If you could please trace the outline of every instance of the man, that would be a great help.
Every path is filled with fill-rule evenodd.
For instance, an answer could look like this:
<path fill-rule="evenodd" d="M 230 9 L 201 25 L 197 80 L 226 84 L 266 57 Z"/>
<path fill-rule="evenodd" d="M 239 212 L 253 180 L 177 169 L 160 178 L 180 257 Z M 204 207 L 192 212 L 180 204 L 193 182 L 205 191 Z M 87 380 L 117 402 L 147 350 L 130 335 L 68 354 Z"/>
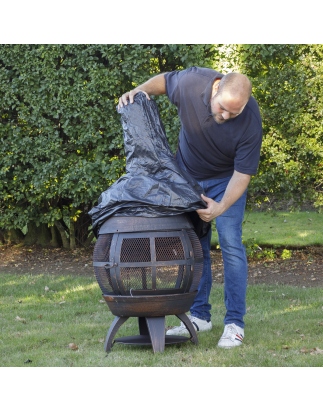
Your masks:
<path fill-rule="evenodd" d="M 245 248 L 242 242 L 242 225 L 247 193 L 247 187 L 250 181 L 250 176 L 256 174 L 259 161 L 262 138 L 262 128 L 260 112 L 256 100 L 251 96 L 252 88 L 250 80 L 240 73 L 230 73 L 225 76 L 217 71 L 205 68 L 192 67 L 188 69 L 161 74 L 123 95 L 119 100 L 119 105 L 133 103 L 134 95 L 140 91 L 144 92 L 146 96 L 166 94 L 172 103 L 177 106 L 181 124 L 176 159 L 181 167 L 188 171 L 199 183 L 206 193 L 202 198 L 208 204 L 206 209 L 196 210 L 201 219 L 208 222 L 215 218 L 223 259 L 225 284 L 224 291 L 225 306 L 227 311 L 224 320 L 224 332 L 217 346 L 224 348 L 230 348 L 241 345 L 244 337 L 245 300 L 247 281 L 247 262 Z M 201 242 L 204 259 L 203 272 L 197 295 L 191 308 L 191 320 L 197 331 L 207 331 L 212 329 L 209 299 L 212 282 L 210 252 L 211 231 Z M 167 334 L 189 334 L 182 322 L 178 327 L 168 330 Z"/>

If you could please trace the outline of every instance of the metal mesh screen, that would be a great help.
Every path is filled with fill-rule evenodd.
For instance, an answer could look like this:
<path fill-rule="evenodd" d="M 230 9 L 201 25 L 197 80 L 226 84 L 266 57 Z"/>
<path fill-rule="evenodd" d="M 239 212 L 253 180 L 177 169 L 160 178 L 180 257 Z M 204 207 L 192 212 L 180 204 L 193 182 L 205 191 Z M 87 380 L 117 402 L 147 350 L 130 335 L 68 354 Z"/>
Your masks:
<path fill-rule="evenodd" d="M 183 279 L 186 283 L 189 272 L 185 270 L 185 263 L 177 262 L 173 265 L 167 265 L 167 261 L 183 260 L 187 261 L 188 255 L 185 255 L 182 240 L 175 231 L 173 236 L 169 237 L 155 237 L 153 231 L 147 237 L 140 237 L 140 232 L 137 237 L 126 238 L 126 234 L 120 239 L 121 243 L 119 265 L 113 270 L 117 270 L 115 275 L 120 275 L 123 288 L 129 296 L 130 290 L 151 290 L 156 288 L 157 290 L 178 289 L 183 286 Z M 99 236 L 94 249 L 93 262 L 104 262 L 108 263 L 110 260 L 110 250 L 113 234 L 104 234 Z M 103 267 L 94 267 L 96 277 L 101 289 L 104 294 L 119 294 L 121 290 L 114 289 L 111 280 L 110 269 Z M 193 249 L 194 258 L 203 258 L 203 252 L 198 238 L 193 230 L 186 230 Z M 200 281 L 203 269 L 203 263 L 195 263 L 192 283 L 189 292 L 196 291 Z M 152 236 L 155 247 L 156 262 L 152 261 L 152 252 L 150 244 Z M 136 267 L 136 263 L 148 263 L 156 267 Z M 131 267 L 122 267 L 122 264 L 135 265 Z M 112 256 L 113 260 L 118 262 L 118 256 Z M 156 263 L 165 263 L 166 265 L 156 265 Z M 190 267 L 188 264 L 187 268 L 189 271 Z"/>
<path fill-rule="evenodd" d="M 203 253 L 201 245 L 199 240 L 194 230 L 187 230 L 187 233 L 191 242 L 193 249 L 194 257 L 197 258 L 203 258 Z M 194 266 L 194 274 L 192 283 L 189 292 L 192 292 L 197 290 L 202 275 L 203 267 L 203 263 L 195 263 Z"/>
<path fill-rule="evenodd" d="M 152 289 L 152 271 L 151 267 L 121 267 L 120 269 L 121 273 L 121 277 L 123 282 L 123 285 L 126 291 L 130 291 L 131 289 L 138 290 L 142 290 L 140 289 L 147 290 Z"/>
<path fill-rule="evenodd" d="M 156 267 L 156 289 L 169 289 L 180 288 L 182 284 L 183 275 L 184 271 L 184 265 L 176 266 L 170 266 Z"/>
<path fill-rule="evenodd" d="M 155 239 L 156 257 L 156 261 L 168 261 L 185 259 L 183 246 L 181 240 L 181 238 L 177 236 L 178 237 L 156 237 Z"/>
<path fill-rule="evenodd" d="M 93 256 L 93 261 L 100 262 L 108 262 L 110 257 L 110 250 L 113 234 L 106 234 L 99 236 L 95 245 Z M 109 294 L 114 292 L 112 285 L 110 274 L 110 269 L 103 267 L 94 267 L 95 275 L 100 287 L 104 294 Z"/>
<path fill-rule="evenodd" d="M 133 262 L 151 262 L 150 239 L 148 238 L 125 238 L 122 242 L 120 258 L 120 263 Z"/>

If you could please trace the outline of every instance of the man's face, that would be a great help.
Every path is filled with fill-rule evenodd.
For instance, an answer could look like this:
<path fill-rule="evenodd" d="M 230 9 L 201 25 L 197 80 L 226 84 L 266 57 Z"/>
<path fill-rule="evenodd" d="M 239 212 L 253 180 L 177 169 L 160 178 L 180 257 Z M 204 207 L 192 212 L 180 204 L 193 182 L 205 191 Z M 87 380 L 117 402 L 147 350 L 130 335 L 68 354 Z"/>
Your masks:
<path fill-rule="evenodd" d="M 246 104 L 245 100 L 238 99 L 231 96 L 230 93 L 224 91 L 219 95 L 215 94 L 211 101 L 211 109 L 212 115 L 215 121 L 219 124 L 223 123 L 238 116 L 243 110 Z"/>

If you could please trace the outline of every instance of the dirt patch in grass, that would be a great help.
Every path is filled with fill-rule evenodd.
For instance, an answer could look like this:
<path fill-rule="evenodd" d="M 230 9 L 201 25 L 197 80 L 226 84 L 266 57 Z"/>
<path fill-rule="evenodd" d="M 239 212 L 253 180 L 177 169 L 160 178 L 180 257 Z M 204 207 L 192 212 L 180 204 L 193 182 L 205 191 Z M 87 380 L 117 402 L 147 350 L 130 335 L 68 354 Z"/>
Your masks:
<path fill-rule="evenodd" d="M 4 245 L 0 247 L 0 272 L 20 275 L 27 274 L 32 274 L 36 275 L 41 274 L 54 274 L 65 275 L 69 274 L 78 275 L 94 275 L 92 264 L 93 247 L 85 249 L 77 249 L 70 252 L 60 248 L 56 249 L 51 248 L 45 249 L 35 245 L 31 247 L 21 247 Z"/>
<path fill-rule="evenodd" d="M 20 275 L 29 274 L 71 275 L 90 276 L 94 274 L 92 263 L 93 247 L 85 249 L 77 249 L 73 251 L 67 251 L 63 249 L 46 249 L 36 246 L 28 247 L 6 246 L 0 246 L 0 272 Z M 292 255 L 290 260 L 283 260 L 280 256 L 280 251 L 276 252 L 277 256 L 274 260 L 268 261 L 264 259 L 248 258 L 249 275 L 248 280 L 248 284 L 287 284 L 302 287 L 323 287 L 323 247 L 309 247 L 297 250 L 292 250 Z M 223 266 L 221 250 L 211 251 L 213 281 L 216 283 L 223 283 Z"/>
<path fill-rule="evenodd" d="M 283 284 L 301 287 L 323 287 L 323 247 L 309 247 L 292 251 L 291 259 L 285 260 L 278 256 L 274 260 L 270 261 L 264 259 L 248 258 L 248 284 Z M 224 283 L 222 256 L 220 251 L 211 251 L 212 265 L 212 271 L 213 281 L 217 283 Z M 281 250 L 276 253 L 281 255 Z"/>

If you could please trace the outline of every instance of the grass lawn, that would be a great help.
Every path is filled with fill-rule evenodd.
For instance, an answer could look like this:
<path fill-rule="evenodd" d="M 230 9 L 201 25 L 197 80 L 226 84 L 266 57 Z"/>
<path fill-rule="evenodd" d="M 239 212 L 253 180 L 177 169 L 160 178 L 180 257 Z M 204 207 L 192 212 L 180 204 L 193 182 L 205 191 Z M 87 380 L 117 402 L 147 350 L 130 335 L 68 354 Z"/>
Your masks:
<path fill-rule="evenodd" d="M 306 246 L 319 245 L 323 245 L 323 215 L 316 212 L 276 212 L 274 215 L 263 212 L 247 212 L 245 214 L 243 228 L 243 240 L 246 241 L 253 238 L 256 244 L 266 246 L 297 246 L 302 247 Z M 219 245 L 217 232 L 213 229 L 212 238 L 212 245 Z"/>
<path fill-rule="evenodd" d="M 214 367 L 229 366 L 323 366 L 323 355 L 318 351 L 302 353 L 302 348 L 323 350 L 323 288 L 300 288 L 284 286 L 266 285 L 248 286 L 245 340 L 243 346 L 233 350 L 222 350 L 215 346 L 223 330 L 222 322 L 225 311 L 223 300 L 223 285 L 214 285 L 211 292 L 212 316 L 213 329 L 209 332 L 199 334 L 199 346 L 188 343 L 166 346 L 163 354 L 158 353 L 154 355 L 151 347 L 139 346 L 126 346 L 115 344 L 111 352 L 107 357 L 103 347 L 107 331 L 114 318 L 106 304 L 101 303 L 101 291 L 94 277 L 27 275 L 18 276 L 7 274 L 0 274 L 0 345 L 1 349 L 0 366 L 25 367 L 108 366 L 163 366 L 167 367 L 210 366 Z M 119 330 L 117 336 L 137 335 L 137 319 L 131 318 Z M 166 326 L 175 325 L 179 322 L 175 316 L 166 317 Z M 70 342 L 78 345 L 78 350 L 74 351 L 69 348 Z M 50 289 L 46 293 L 45 286 Z M 33 362 L 25 363 L 28 359 Z"/>

